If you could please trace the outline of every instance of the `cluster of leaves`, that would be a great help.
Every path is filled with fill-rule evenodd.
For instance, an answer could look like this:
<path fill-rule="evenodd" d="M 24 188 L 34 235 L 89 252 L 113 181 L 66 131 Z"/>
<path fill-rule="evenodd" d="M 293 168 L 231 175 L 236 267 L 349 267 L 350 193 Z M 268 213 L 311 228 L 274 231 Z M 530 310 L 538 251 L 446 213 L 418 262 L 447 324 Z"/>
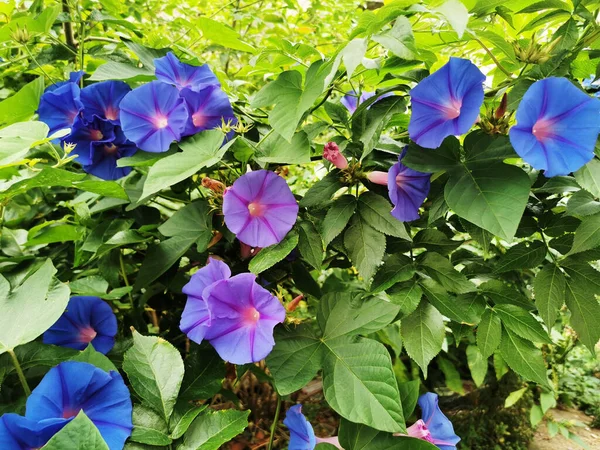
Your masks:
<path fill-rule="evenodd" d="M 105 369 L 122 369 L 135 396 L 134 431 L 127 449 L 164 447 L 217 449 L 247 427 L 249 404 L 239 405 L 236 384 L 247 370 L 271 384 L 279 396 L 289 398 L 316 377 L 321 377 L 326 403 L 341 417 L 340 442 L 346 450 L 380 448 L 433 448 L 429 443 L 391 435 L 405 432 L 422 384 L 464 393 L 461 378 L 470 377 L 478 388 L 512 370 L 554 400 L 557 380 L 549 380 L 544 354 L 553 352 L 548 330 L 568 324 L 591 353 L 600 338 L 600 271 L 600 162 L 597 158 L 571 176 L 548 179 L 519 160 L 494 113 L 503 94 L 509 95 L 506 122 L 533 81 L 550 76 L 566 76 L 578 82 L 600 72 L 600 33 L 597 0 L 537 2 L 528 0 L 490 1 L 392 1 L 375 10 L 357 11 L 352 1 L 319 2 L 305 7 L 290 1 L 232 2 L 225 6 L 157 1 L 56 3 L 36 0 L 28 10 L 16 10 L 11 2 L 1 6 L 0 36 L 5 100 L 0 103 L 0 343 L 0 412 L 20 410 L 25 402 L 11 358 L 16 357 L 32 385 L 50 367 L 68 358 L 89 361 Z M 223 147 L 221 131 L 208 131 L 186 139 L 162 154 L 139 153 L 118 162 L 135 170 L 119 182 L 99 180 L 82 173 L 47 135 L 49 128 L 33 119 L 44 86 L 79 68 L 90 74 L 88 81 L 119 79 L 134 85 L 153 79 L 153 60 L 170 49 L 213 66 L 247 131 Z M 251 271 L 286 303 L 302 292 L 306 299 L 276 332 L 276 346 L 264 364 L 238 368 L 234 383 L 224 383 L 225 365 L 210 349 L 186 345 L 178 326 L 185 299 L 180 290 L 210 253 L 226 259 L 234 273 Z M 448 55 L 467 56 L 487 70 L 488 84 L 480 128 L 461 139 L 450 137 L 435 151 L 410 144 L 403 162 L 412 169 L 432 174 L 432 187 L 420 219 L 407 225 L 392 218 L 386 190 L 365 180 L 365 172 L 388 169 L 407 143 L 408 90 L 447 60 Z M 242 261 L 239 244 L 224 225 L 219 201 L 201 182 L 206 175 L 230 185 L 249 166 L 275 168 L 287 179 L 300 204 L 299 222 L 282 242 Z M 111 302 L 119 318 L 119 343 L 106 359 L 89 349 L 82 353 L 35 342 L 63 311 L 69 294 L 98 296 Z M 357 164 L 352 172 L 322 167 L 319 161 L 323 143 L 334 141 Z M 393 93 L 392 97 L 364 101 L 351 116 L 338 99 L 349 90 Z M 63 433 L 90 425 L 76 420 Z M 468 371 L 460 373 L 459 360 L 466 359 Z M 78 448 L 103 448 L 87 441 Z"/>

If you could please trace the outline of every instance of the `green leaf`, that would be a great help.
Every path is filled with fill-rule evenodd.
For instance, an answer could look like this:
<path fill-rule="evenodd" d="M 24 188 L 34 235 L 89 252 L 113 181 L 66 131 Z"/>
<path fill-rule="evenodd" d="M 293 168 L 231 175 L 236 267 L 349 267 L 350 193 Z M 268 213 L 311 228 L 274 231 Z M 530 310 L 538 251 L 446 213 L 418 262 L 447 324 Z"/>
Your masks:
<path fill-rule="evenodd" d="M 299 131 L 293 135 L 291 142 L 286 141 L 282 136 L 275 132 L 273 132 L 264 139 L 256 150 L 255 158 L 258 162 L 263 163 L 292 164 L 301 164 L 310 163 L 310 157 L 311 149 L 309 140 L 307 134 L 303 131 Z"/>
<path fill-rule="evenodd" d="M 150 168 L 147 176 L 139 203 L 160 191 L 188 178 L 203 168 L 212 166 L 219 162 L 234 140 L 230 141 L 223 146 L 224 135 L 219 129 L 201 132 L 178 143 L 182 151 L 161 159 Z"/>
<path fill-rule="evenodd" d="M 528 199 L 530 188 L 530 180 L 526 173 L 518 167 L 502 164 L 475 166 L 469 170 L 466 166 L 452 174 L 445 188 L 445 199 L 449 206 L 453 210 L 461 217 L 486 230 L 509 241 L 513 238 L 516 232 Z"/>
<path fill-rule="evenodd" d="M 182 404 L 180 403 L 177 404 L 171 417 L 170 424 L 172 431 L 170 437 L 173 439 L 178 439 L 183 436 L 197 416 L 206 409 L 210 405 L 190 406 L 187 402 Z"/>
<path fill-rule="evenodd" d="M 401 162 L 408 167 L 421 172 L 428 173 L 450 170 L 456 168 L 460 161 L 460 145 L 456 137 L 450 136 L 443 141 L 440 147 L 434 150 L 421 147 L 412 142 L 408 146 L 407 152 Z"/>
<path fill-rule="evenodd" d="M 354 213 L 356 206 L 356 197 L 349 195 L 343 195 L 334 201 L 334 202 L 328 210 L 326 215 L 322 223 L 322 232 L 323 240 L 326 246 L 343 231 Z"/>
<path fill-rule="evenodd" d="M 317 373 L 321 367 L 325 349 L 322 342 L 307 325 L 302 325 L 288 330 L 277 328 L 275 332 L 275 346 L 272 351 L 267 357 L 266 361 L 275 383 L 275 387 L 280 395 L 288 395 L 304 387 Z"/>
<path fill-rule="evenodd" d="M 89 79 L 91 81 L 118 80 L 141 81 L 151 81 L 155 78 L 153 70 L 146 67 L 140 68 L 131 64 L 113 61 L 109 61 L 99 66 L 98 66 Z"/>
<path fill-rule="evenodd" d="M 305 261 L 317 270 L 321 270 L 321 266 L 323 261 L 324 252 L 321 237 L 313 223 L 309 221 L 302 221 L 297 224 L 299 237 L 298 246 L 300 253 Z"/>
<path fill-rule="evenodd" d="M 549 329 L 554 325 L 560 309 L 565 302 L 566 284 L 566 279 L 560 268 L 552 263 L 544 266 L 542 270 L 538 272 L 534 280 L 533 285 L 535 296 L 535 302 L 539 313 Z"/>
<path fill-rule="evenodd" d="M 551 408 L 553 408 L 557 406 L 556 400 L 553 394 L 549 392 L 541 392 L 540 395 L 540 405 L 544 414 Z"/>
<path fill-rule="evenodd" d="M 420 259 L 420 265 L 428 275 L 437 281 L 445 289 L 449 291 L 461 294 L 475 291 L 477 287 L 461 273 L 457 271 L 449 260 L 445 257 L 433 252 L 426 252 L 423 258 Z"/>
<path fill-rule="evenodd" d="M 536 427 L 543 419 L 544 414 L 539 405 L 534 404 L 531 409 L 530 412 L 530 422 L 532 426 L 532 427 Z"/>
<path fill-rule="evenodd" d="M 501 321 L 497 314 L 491 309 L 486 309 L 483 314 L 477 329 L 477 344 L 483 357 L 487 359 L 498 347 L 500 345 L 502 329 L 501 325 Z"/>
<path fill-rule="evenodd" d="M 357 67 L 361 64 L 367 50 L 368 41 L 365 39 L 356 38 L 351 40 L 341 52 L 343 62 L 346 69 L 348 79 L 351 79 L 352 75 Z M 343 119 L 342 122 L 346 122 Z"/>
<path fill-rule="evenodd" d="M 328 203 L 331 198 L 337 191 L 344 186 L 340 180 L 340 171 L 335 170 L 330 172 L 322 179 L 313 184 L 306 193 L 299 203 L 300 206 L 305 208 L 316 207 L 321 207 Z"/>
<path fill-rule="evenodd" d="M 298 233 L 294 230 L 291 230 L 282 241 L 275 245 L 264 248 L 255 256 L 251 260 L 248 267 L 252 273 L 259 274 L 270 268 L 290 254 L 293 249 L 298 245 L 299 239 Z"/>
<path fill-rule="evenodd" d="M 600 214 L 596 214 L 596 215 L 585 217 L 575 232 L 575 236 L 573 246 L 569 254 L 570 255 L 593 249 L 600 246 Z"/>
<path fill-rule="evenodd" d="M 566 214 L 573 216 L 587 216 L 600 213 L 600 202 L 596 201 L 593 195 L 583 189 L 574 193 L 568 200 Z"/>
<path fill-rule="evenodd" d="M 468 366 L 471 373 L 472 378 L 478 388 L 484 383 L 485 377 L 487 373 L 488 367 L 487 358 L 484 357 L 478 347 L 474 345 L 468 345 L 466 350 L 467 360 Z"/>
<path fill-rule="evenodd" d="M 599 161 L 596 157 L 580 169 L 575 172 L 574 175 L 577 182 L 580 186 L 590 193 L 596 198 L 600 198 L 600 160 Z"/>
<path fill-rule="evenodd" d="M 421 368 L 426 379 L 428 363 L 441 351 L 445 335 L 445 329 L 442 315 L 432 306 L 426 302 L 421 302 L 417 309 L 410 315 L 402 320 L 401 327 L 404 344 L 408 354 Z"/>
<path fill-rule="evenodd" d="M 434 10 L 444 16 L 447 21 L 457 34 L 459 39 L 462 37 L 466 29 L 469 18 L 469 12 L 463 3 L 458 0 L 449 0 Z"/>
<path fill-rule="evenodd" d="M 15 347 L 14 351 L 21 367 L 24 371 L 34 367 L 46 367 L 50 368 L 70 359 L 81 352 L 70 348 L 51 345 L 46 345 L 36 341 L 33 341 L 26 344 Z M 5 376 L 11 374 L 15 369 L 11 359 L 8 353 L 0 354 L 0 367 L 6 368 Z"/>
<path fill-rule="evenodd" d="M 118 371 L 113 362 L 107 357 L 103 354 L 95 350 L 92 344 L 88 344 L 88 345 L 83 351 L 79 352 L 69 360 L 83 362 L 91 364 L 107 372 L 114 371 Z"/>
<path fill-rule="evenodd" d="M 19 122 L 23 122 L 32 118 L 38 107 L 41 96 L 44 90 L 44 77 L 39 77 L 23 86 L 20 90 L 10 97 L 0 102 L 0 127 L 4 127 Z M 0 154 L 0 165 L 8 164 L 2 160 L 6 150 L 2 148 L 2 154 Z M 26 135 L 31 137 L 31 129 Z M 46 138 L 46 135 L 35 140 Z M 4 137 L 3 129 L 0 133 Z M 4 146 L 3 141 L 0 148 Z M 31 126 L 31 122 L 27 123 Z"/>
<path fill-rule="evenodd" d="M 524 296 L 521 292 L 514 288 L 509 286 L 501 281 L 496 279 L 493 279 L 479 285 L 479 292 L 484 295 L 494 302 L 494 304 L 511 304 L 516 305 L 528 310 L 534 310 L 535 306 L 531 300 Z"/>
<path fill-rule="evenodd" d="M 414 380 L 398 383 L 399 390 L 403 411 L 404 417 L 410 417 L 414 411 L 418 401 L 419 396 L 420 380 Z"/>
<path fill-rule="evenodd" d="M 195 241 L 202 238 L 208 242 L 212 237 L 212 213 L 209 205 L 205 200 L 201 200 L 190 203 L 178 211 L 157 229 L 166 237 L 185 236 Z"/>
<path fill-rule="evenodd" d="M 43 447 L 44 450 L 108 450 L 109 448 L 94 424 L 85 414 L 82 409 L 76 417 L 50 439 Z"/>
<path fill-rule="evenodd" d="M 226 25 L 218 21 L 205 17 L 200 17 L 196 22 L 197 26 L 202 32 L 202 37 L 224 47 L 245 52 L 255 53 L 256 49 L 251 45 L 243 41 L 242 40 L 238 32 Z"/>
<path fill-rule="evenodd" d="M 395 55 L 403 59 L 410 60 L 414 59 L 417 52 L 415 45 L 415 40 L 413 35 L 411 23 L 405 16 L 399 16 L 396 20 L 392 28 L 380 34 L 373 35 L 371 39 L 375 42 L 377 42 Z"/>
<path fill-rule="evenodd" d="M 464 396 L 465 392 L 461 376 L 454 364 L 447 359 L 440 356 L 438 356 L 436 360 L 438 366 L 443 373 L 445 379 L 446 387 L 452 391 Z"/>
<path fill-rule="evenodd" d="M 508 249 L 506 253 L 499 258 L 494 267 L 494 273 L 503 273 L 513 270 L 534 268 L 540 265 L 544 261 L 547 251 L 543 242 L 539 241 L 532 242 L 522 242 Z"/>
<path fill-rule="evenodd" d="M 503 359 L 511 369 L 528 381 L 532 381 L 549 388 L 550 386 L 546 373 L 546 368 L 543 357 L 542 352 L 534 346 L 531 342 L 521 338 L 509 330 L 504 330 L 502 334 L 502 338 L 500 346 L 500 353 Z"/>
<path fill-rule="evenodd" d="M 231 441 L 234 437 L 241 433 L 248 425 L 248 417 L 251 411 L 240 411 L 230 409 L 226 410 L 214 411 L 204 413 L 196 418 L 184 436 L 184 440 L 177 450 L 218 450 L 224 444 Z"/>
<path fill-rule="evenodd" d="M 374 293 L 384 291 L 398 283 L 409 280 L 414 276 L 416 269 L 412 260 L 406 256 L 399 254 L 392 255 L 388 255 L 385 260 L 383 265 L 378 270 L 373 279 L 370 290 Z"/>
<path fill-rule="evenodd" d="M 494 306 L 494 310 L 499 316 L 506 328 L 521 337 L 530 341 L 540 343 L 546 343 L 551 344 L 552 342 L 547 333 L 539 322 L 526 310 L 515 305 L 507 304 Z"/>
<path fill-rule="evenodd" d="M 348 254 L 352 263 L 356 268 L 361 276 L 366 280 L 370 280 L 378 264 L 382 261 L 385 250 L 385 236 L 381 233 L 367 224 L 360 215 L 354 215 L 349 226 L 344 234 L 344 245 L 348 251 Z"/>
<path fill-rule="evenodd" d="M 439 448 L 424 440 L 403 436 L 395 436 L 391 433 L 383 432 L 365 425 L 350 422 L 342 418 L 339 431 L 339 440 L 342 447 L 346 450 L 435 450 Z"/>
<path fill-rule="evenodd" d="M 418 282 L 415 280 L 399 284 L 389 289 L 387 293 L 390 298 L 391 302 L 400 306 L 400 313 L 404 316 L 410 315 L 418 306 L 423 294 Z"/>
<path fill-rule="evenodd" d="M 54 276 L 57 272 L 49 258 L 19 286 L 9 291 L 10 284 L 0 275 L 0 325 L 0 354 L 13 349 L 17 346 L 34 340 L 54 324 L 63 313 L 69 300 L 70 291 L 68 286 L 58 281 Z"/>
<path fill-rule="evenodd" d="M 428 250 L 442 254 L 448 254 L 460 246 L 462 242 L 449 239 L 444 233 L 436 229 L 422 229 L 413 237 L 413 248 L 425 247 Z"/>
<path fill-rule="evenodd" d="M 377 146 L 382 132 L 388 124 L 392 117 L 396 114 L 404 112 L 406 107 L 406 101 L 404 97 L 394 96 L 381 99 L 376 103 L 372 103 L 368 109 L 366 108 L 367 102 L 362 103 L 364 109 L 358 108 L 354 114 L 355 118 L 352 122 L 352 131 L 354 138 L 363 143 L 363 151 L 361 159 L 365 158 Z"/>
<path fill-rule="evenodd" d="M 193 344 L 189 356 L 184 360 L 185 373 L 179 393 L 178 400 L 191 401 L 205 400 L 210 398 L 220 391 L 225 374 L 225 366 L 222 360 L 212 348 L 205 349 Z"/>
<path fill-rule="evenodd" d="M 411 240 L 405 227 L 404 223 L 397 220 L 391 214 L 392 206 L 385 198 L 370 191 L 365 191 L 358 199 L 358 212 L 365 223 L 376 230 L 382 233 L 407 240 Z"/>
<path fill-rule="evenodd" d="M 134 330 L 133 335 L 134 345 L 125 353 L 123 363 L 123 370 L 127 373 L 130 383 L 137 394 L 150 406 L 159 413 L 167 423 L 173 411 L 184 375 L 184 364 L 178 350 L 162 338 L 150 336 L 143 336 Z"/>
<path fill-rule="evenodd" d="M 508 408 L 514 405 L 521 399 L 524 394 L 528 389 L 528 387 L 524 387 L 524 388 L 511 392 L 505 400 L 504 407 Z"/>
<path fill-rule="evenodd" d="M 157 446 L 166 446 L 172 443 L 172 439 L 168 435 L 168 427 L 163 417 L 152 409 L 145 406 L 136 404 L 133 409 L 133 414 L 132 418 L 134 427 L 130 439 L 131 441 L 146 444 Z"/>
<path fill-rule="evenodd" d="M 405 426 L 397 383 L 394 376 L 389 352 L 381 343 L 368 339 L 361 339 L 357 343 L 344 339 L 327 343 L 328 354 L 325 356 L 323 374 L 323 391 L 328 404 L 343 417 L 351 421 L 364 424 L 383 431 L 406 433 Z"/>
<path fill-rule="evenodd" d="M 419 284 L 423 290 L 423 292 L 431 304 L 443 315 L 459 323 L 474 324 L 478 319 L 467 309 L 465 304 L 461 302 L 455 297 L 447 293 L 444 288 L 431 279 L 422 279 Z"/>

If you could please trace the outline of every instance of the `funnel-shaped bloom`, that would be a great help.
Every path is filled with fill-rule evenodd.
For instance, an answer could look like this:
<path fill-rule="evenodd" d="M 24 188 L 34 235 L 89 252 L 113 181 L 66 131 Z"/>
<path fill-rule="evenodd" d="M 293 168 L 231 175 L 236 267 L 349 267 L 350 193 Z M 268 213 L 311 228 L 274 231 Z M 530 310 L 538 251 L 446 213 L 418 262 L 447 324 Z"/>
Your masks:
<path fill-rule="evenodd" d="M 0 448 L 8 450 L 29 450 L 41 448 L 59 431 L 70 421 L 62 419 L 49 419 L 38 422 L 13 413 L 8 413 L 0 416 Z"/>
<path fill-rule="evenodd" d="M 61 86 L 47 89 L 40 99 L 38 110 L 39 120 L 47 124 L 50 129 L 50 134 L 62 129 L 71 127 L 83 108 L 83 104 L 80 99 L 80 88 L 76 83 L 70 82 L 65 82 Z"/>
<path fill-rule="evenodd" d="M 392 166 L 388 172 L 388 176 L 387 180 L 389 197 L 394 206 L 391 212 L 392 216 L 403 222 L 415 220 L 419 218 L 419 209 L 429 192 L 431 174 L 419 172 L 404 166 L 401 161 L 406 152 L 406 150 L 400 155 L 399 161 Z"/>
<path fill-rule="evenodd" d="M 210 258 L 208 264 L 193 274 L 189 282 L 183 287 L 182 292 L 188 296 L 188 298 L 181 318 L 180 327 L 181 331 L 187 335 L 193 341 L 199 343 L 204 340 L 207 331 L 211 324 L 211 316 L 204 297 L 205 290 L 209 286 L 220 280 L 227 279 L 231 276 L 231 272 L 226 263 L 216 259 Z M 206 291 L 207 296 L 210 291 Z"/>
<path fill-rule="evenodd" d="M 179 95 L 178 89 L 173 86 L 157 81 L 152 81 L 133 90 L 124 96 L 120 104 L 121 111 L 120 115 L 121 125 L 127 138 L 135 143 L 140 149 L 150 152 L 163 152 L 168 150 L 170 145 L 174 141 L 179 141 L 186 125 L 188 114 L 184 100 Z"/>
<path fill-rule="evenodd" d="M 112 80 L 93 84 L 82 89 L 81 92 L 81 100 L 84 106 L 83 114 L 86 121 L 92 121 L 96 116 L 109 121 L 114 124 L 119 125 L 119 105 L 123 97 L 132 90 L 127 84 L 121 81 L 112 81 Z"/>
<path fill-rule="evenodd" d="M 63 138 L 63 144 L 76 144 L 74 154 L 78 154 L 76 161 L 85 166 L 93 163 L 92 156 L 96 148 L 102 148 L 106 145 L 110 145 L 115 139 L 115 126 L 106 120 L 96 117 L 90 122 L 86 122 L 82 117 L 78 116 L 72 126 L 72 130 L 70 134 Z"/>
<path fill-rule="evenodd" d="M 271 171 L 259 170 L 247 173 L 237 179 L 231 187 L 225 191 L 223 202 L 223 211 L 225 218 L 225 222 L 230 231 L 237 235 L 238 240 L 251 246 L 263 248 L 280 242 L 291 229 L 296 221 L 298 212 L 298 205 L 289 187 L 284 179 Z"/>
<path fill-rule="evenodd" d="M 70 298 L 66 310 L 54 325 L 43 334 L 43 343 L 84 350 L 90 342 L 97 351 L 106 355 L 114 346 L 117 330 L 117 321 L 111 307 L 104 301 L 97 297 L 75 296 Z"/>
<path fill-rule="evenodd" d="M 49 419 L 62 419 L 66 424 L 82 410 L 97 427 L 110 450 L 121 450 L 132 431 L 132 404 L 129 392 L 121 376 L 115 370 L 108 373 L 90 364 L 81 362 L 69 361 L 60 364 L 49 371 L 27 400 L 25 417 L 34 421 L 43 422 Z"/>
<path fill-rule="evenodd" d="M 538 170 L 545 170 L 545 176 L 550 177 L 568 174 L 579 169 L 593 158 L 595 145 L 600 129 L 600 100 L 589 96 L 577 88 L 565 78 L 550 77 L 536 82 L 529 87 L 517 109 L 516 117 L 517 123 L 510 131 L 510 140 L 515 150 L 525 161 Z"/>
<path fill-rule="evenodd" d="M 288 409 L 285 420 L 282 422 L 287 426 L 290 431 L 290 438 L 288 450 L 313 450 L 318 443 L 328 443 L 342 450 L 337 436 L 328 438 L 317 438 L 310 423 L 302 413 L 302 405 L 298 404 Z"/>
<path fill-rule="evenodd" d="M 181 90 L 181 95 L 185 100 L 188 110 L 189 117 L 183 135 L 192 135 L 205 130 L 213 129 L 220 126 L 224 122 L 234 124 L 236 119 L 228 97 L 217 85 L 212 85 L 197 91 L 188 88 Z"/>
<path fill-rule="evenodd" d="M 408 129 L 410 138 L 419 145 L 426 148 L 437 148 L 447 136 L 465 134 L 476 121 L 484 98 L 483 83 L 485 77 L 481 71 L 473 64 L 469 60 L 451 57 L 449 61 L 437 71 L 420 81 L 417 86 L 410 91 L 412 111 Z"/>
<path fill-rule="evenodd" d="M 165 57 L 154 59 L 155 70 L 155 74 L 158 80 L 162 82 L 175 85 L 179 89 L 189 88 L 195 90 L 199 90 L 207 86 L 220 84 L 217 78 L 207 65 L 195 66 L 183 63 L 170 51 Z"/>
<path fill-rule="evenodd" d="M 439 408 L 437 394 L 431 393 L 427 393 L 419 397 L 418 403 L 422 411 L 422 418 L 407 429 L 407 434 L 412 437 L 418 438 L 432 443 L 442 450 L 456 450 L 456 446 L 460 439 L 455 433 L 451 422 L 442 412 Z"/>
<path fill-rule="evenodd" d="M 223 359 L 234 364 L 245 364 L 259 361 L 267 356 L 271 351 L 274 345 L 273 332 L 274 327 L 285 320 L 285 310 L 277 298 L 268 291 L 256 283 L 256 275 L 248 273 L 243 273 L 227 279 L 218 281 L 205 290 L 203 295 L 211 315 L 211 324 L 205 336 Z"/>
<path fill-rule="evenodd" d="M 82 167 L 87 172 L 105 180 L 115 180 L 125 176 L 131 172 L 131 167 L 117 167 L 117 162 L 119 158 L 132 156 L 138 150 L 135 144 L 127 140 L 121 128 L 117 126 L 114 130 L 115 139 L 111 142 L 100 146 L 92 146 L 91 163 Z"/>

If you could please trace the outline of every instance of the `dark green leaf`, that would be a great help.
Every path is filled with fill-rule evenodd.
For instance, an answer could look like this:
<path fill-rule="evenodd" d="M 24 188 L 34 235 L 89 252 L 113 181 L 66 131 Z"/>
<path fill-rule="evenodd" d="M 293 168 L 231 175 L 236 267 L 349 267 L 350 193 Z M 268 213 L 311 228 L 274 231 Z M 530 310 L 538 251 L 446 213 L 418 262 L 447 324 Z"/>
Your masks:
<path fill-rule="evenodd" d="M 534 268 L 543 263 L 547 251 L 545 245 L 540 241 L 536 241 L 532 242 L 522 242 L 512 247 L 503 255 L 499 259 L 494 268 L 494 273 L 503 273 L 513 270 Z"/>
<path fill-rule="evenodd" d="M 415 273 L 415 267 L 413 261 L 409 258 L 401 254 L 395 254 L 393 255 L 388 255 L 385 260 L 383 265 L 379 269 L 375 275 L 371 287 L 371 291 L 374 293 L 384 291 L 391 287 L 395 284 L 401 282 L 411 279 Z"/>
<path fill-rule="evenodd" d="M 503 305 L 495 305 L 494 310 L 501 319 L 505 327 L 514 333 L 523 338 L 533 342 L 550 344 L 552 342 L 540 323 L 532 316 L 530 312 L 515 305 L 505 304 Z"/>
<path fill-rule="evenodd" d="M 367 224 L 359 215 L 354 215 L 347 230 L 344 232 L 344 245 L 348 251 L 349 256 L 352 263 L 356 268 L 361 276 L 366 280 L 370 280 L 376 268 L 382 260 L 385 250 L 385 236 L 381 233 Z"/>
<path fill-rule="evenodd" d="M 334 201 L 334 202 L 328 210 L 321 227 L 322 231 L 323 240 L 326 246 L 336 237 L 341 233 L 354 213 L 357 204 L 356 197 L 349 195 L 344 195 Z"/>
<path fill-rule="evenodd" d="M 392 206 L 384 197 L 368 191 L 360 195 L 358 199 L 358 211 L 364 222 L 376 230 L 382 233 L 407 240 L 412 240 L 407 232 L 403 222 L 400 222 L 391 215 Z"/>
<path fill-rule="evenodd" d="M 434 252 L 426 252 L 420 260 L 419 264 L 429 276 L 436 280 L 443 288 L 451 292 L 460 293 L 472 292 L 476 290 L 476 286 L 461 273 L 457 271 L 448 259 Z"/>
<path fill-rule="evenodd" d="M 481 321 L 478 326 L 477 331 L 477 344 L 484 358 L 487 358 L 493 354 L 500 344 L 502 331 L 501 321 L 497 314 L 492 309 L 486 309 L 483 314 Z"/>
<path fill-rule="evenodd" d="M 441 351 L 445 335 L 445 329 L 442 315 L 432 306 L 426 302 L 421 302 L 417 309 L 410 315 L 402 320 L 401 327 L 404 344 L 408 354 L 421 368 L 426 378 L 427 376 L 427 370 L 429 362 Z"/>
<path fill-rule="evenodd" d="M 316 207 L 321 207 L 328 203 L 331 198 L 337 191 L 344 186 L 340 180 L 340 175 L 339 171 L 335 170 L 330 172 L 322 179 L 313 184 L 306 193 L 299 203 L 300 206 L 305 208 Z"/>
<path fill-rule="evenodd" d="M 298 247 L 300 253 L 305 261 L 317 270 L 320 270 L 323 260 L 324 253 L 323 248 L 323 244 L 321 237 L 313 223 L 309 221 L 300 221 L 297 226 L 299 236 Z"/>
<path fill-rule="evenodd" d="M 596 214 L 596 215 L 585 217 L 575 232 L 575 236 L 573 246 L 569 254 L 574 254 L 593 249 L 600 246 L 600 214 Z"/>
<path fill-rule="evenodd" d="M 535 296 L 535 302 L 539 313 L 549 329 L 554 325 L 560 309 L 565 301 L 566 278 L 559 267 L 553 264 L 549 264 L 544 266 L 542 270 L 537 273 L 533 284 Z"/>
<path fill-rule="evenodd" d="M 177 448 L 180 450 L 218 450 L 224 444 L 231 441 L 234 437 L 241 433 L 248 425 L 248 417 L 251 411 L 238 411 L 231 409 L 206 412 L 196 418 L 185 434 L 183 443 Z"/>
<path fill-rule="evenodd" d="M 265 248 L 255 256 L 252 259 L 249 265 L 249 270 L 256 274 L 263 272 L 285 258 L 298 245 L 299 237 L 298 233 L 295 230 L 291 230 L 281 242 L 272 246 Z"/>
<path fill-rule="evenodd" d="M 130 440 L 135 442 L 157 446 L 166 446 L 171 444 L 172 440 L 168 435 L 168 429 L 167 424 L 160 414 L 150 408 L 140 405 L 134 405 L 133 414 L 133 423 L 134 427 L 131 435 Z"/>
<path fill-rule="evenodd" d="M 509 367 L 526 380 L 535 382 L 549 388 L 550 386 L 546 372 L 546 368 L 543 357 L 542 352 L 534 346 L 531 342 L 521 338 L 515 334 L 508 330 L 503 330 L 500 346 L 500 354 Z"/>
<path fill-rule="evenodd" d="M 415 170 L 426 173 L 450 170 L 456 168 L 460 161 L 459 157 L 460 151 L 460 146 L 458 140 L 452 136 L 445 139 L 442 143 L 440 147 L 434 150 L 422 148 L 411 142 L 408 147 L 407 153 L 402 160 L 403 164 Z"/>
<path fill-rule="evenodd" d="M 193 401 L 204 400 L 208 399 L 215 395 L 221 388 L 223 379 L 225 378 L 225 367 L 222 360 L 213 349 L 204 349 L 197 346 L 193 345 L 188 357 L 184 360 L 185 372 L 179 393 L 179 400 Z"/>

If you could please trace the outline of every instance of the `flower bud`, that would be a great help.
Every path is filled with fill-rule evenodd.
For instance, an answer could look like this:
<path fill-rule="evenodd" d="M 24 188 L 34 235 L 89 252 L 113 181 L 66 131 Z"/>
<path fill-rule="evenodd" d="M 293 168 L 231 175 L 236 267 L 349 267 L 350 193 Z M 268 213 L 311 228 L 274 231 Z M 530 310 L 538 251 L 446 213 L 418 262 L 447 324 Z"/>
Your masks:
<path fill-rule="evenodd" d="M 240 256 L 242 260 L 245 260 L 250 258 L 256 255 L 262 249 L 258 247 L 253 247 L 240 241 Z"/>
<path fill-rule="evenodd" d="M 507 95 L 505 92 L 499 106 L 496 110 L 494 115 L 496 119 L 500 119 L 505 115 L 507 108 Z"/>
<path fill-rule="evenodd" d="M 388 172 L 378 171 L 374 171 L 367 174 L 367 179 L 373 183 L 382 185 L 387 186 L 388 180 Z"/>
<path fill-rule="evenodd" d="M 330 162 L 339 169 L 346 169 L 348 166 L 348 162 L 344 155 L 340 153 L 338 145 L 334 142 L 329 142 L 324 146 L 323 153 L 323 158 Z"/>
<path fill-rule="evenodd" d="M 300 294 L 292 300 L 286 305 L 286 310 L 289 312 L 291 312 L 295 310 L 300 302 L 301 301 L 303 300 L 304 296 L 303 294 Z"/>
<path fill-rule="evenodd" d="M 217 180 L 212 179 L 208 177 L 204 177 L 202 181 L 202 186 L 206 188 L 211 190 L 216 193 L 223 193 L 225 189 L 225 185 L 221 182 Z"/>

